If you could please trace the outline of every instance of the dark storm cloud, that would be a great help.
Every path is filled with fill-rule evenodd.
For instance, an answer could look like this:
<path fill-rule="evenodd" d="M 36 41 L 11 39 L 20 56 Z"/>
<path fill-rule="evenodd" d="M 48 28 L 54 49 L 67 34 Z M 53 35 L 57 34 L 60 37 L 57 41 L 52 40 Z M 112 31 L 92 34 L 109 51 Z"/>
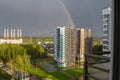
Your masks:
<path fill-rule="evenodd" d="M 19 27 L 23 29 L 23 34 L 29 36 L 29 35 L 36 36 L 53 36 L 53 30 L 58 26 L 66 26 L 70 25 L 68 18 L 62 6 L 61 5 L 58 0 L 0 0 L 0 35 L 4 34 L 3 33 L 3 28 L 8 27 L 13 28 L 11 27 L 15 28 Z M 102 9 L 107 7 L 109 3 L 109 0 L 63 0 L 64 3 L 68 9 L 77 27 L 89 27 L 94 29 L 95 33 L 98 32 L 99 32 L 97 36 L 99 36 L 102 32 Z"/>
<path fill-rule="evenodd" d="M 82 27 L 91 28 L 93 31 L 93 35 L 97 37 L 97 36 L 100 37 L 102 36 L 102 32 L 103 24 L 102 19 L 103 21 L 102 16 L 102 10 L 110 6 L 111 0 L 71 0 L 67 1 L 69 0 L 64 0 L 64 4 L 65 2 L 67 6 L 71 14 L 71 15 L 74 20 L 77 27 L 84 28 Z"/>
<path fill-rule="evenodd" d="M 23 29 L 23 33 L 24 35 L 41 36 L 50 36 L 48 35 L 52 36 L 53 34 L 53 29 L 57 27 L 58 26 L 66 25 L 70 25 L 69 21 L 66 14 L 65 14 L 64 10 L 60 4 L 59 1 L 55 0 L 0 0 L 0 34 L 4 33 L 3 32 L 3 28 L 6 27 L 14 27 L 12 28 L 17 27 L 15 28 L 19 27 Z"/>

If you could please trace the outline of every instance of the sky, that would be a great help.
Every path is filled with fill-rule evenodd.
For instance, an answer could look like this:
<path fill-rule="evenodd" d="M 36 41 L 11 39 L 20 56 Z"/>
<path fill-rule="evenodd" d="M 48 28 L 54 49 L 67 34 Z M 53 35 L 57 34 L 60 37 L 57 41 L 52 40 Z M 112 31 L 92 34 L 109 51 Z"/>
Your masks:
<path fill-rule="evenodd" d="M 53 36 L 54 34 L 54 29 L 57 27 L 68 26 L 72 26 L 71 19 L 75 24 L 76 27 L 81 28 L 91 28 L 93 32 L 93 36 L 97 37 L 101 37 L 102 31 L 102 9 L 107 8 L 110 4 L 110 0 L 62 0 L 62 5 L 60 0 L 0 0 L 0 36 L 3 36 L 3 32 L 4 28 L 21 28 L 23 32 L 23 36 Z"/>

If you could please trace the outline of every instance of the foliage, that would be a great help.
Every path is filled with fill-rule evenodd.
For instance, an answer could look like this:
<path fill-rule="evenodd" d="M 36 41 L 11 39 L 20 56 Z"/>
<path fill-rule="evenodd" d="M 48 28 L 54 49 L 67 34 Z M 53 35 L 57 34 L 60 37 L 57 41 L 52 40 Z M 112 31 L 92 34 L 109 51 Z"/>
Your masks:
<path fill-rule="evenodd" d="M 101 52 L 102 50 L 102 40 L 99 38 L 93 38 L 93 43 L 92 48 L 92 52 Z"/>
<path fill-rule="evenodd" d="M 53 37 L 35 37 L 29 36 L 31 37 L 23 37 L 23 42 L 27 44 L 34 43 L 32 44 L 39 42 L 44 43 L 45 42 L 49 42 L 53 41 Z"/>
<path fill-rule="evenodd" d="M 2 60 L 6 65 L 6 61 L 7 62 L 11 60 L 16 60 L 14 59 L 18 56 L 16 55 L 21 55 L 21 56 L 25 54 L 27 54 L 32 58 L 36 58 L 34 59 L 42 57 L 44 53 L 45 52 L 43 47 L 41 46 L 40 46 L 33 44 L 18 45 L 16 44 L 0 44 L 0 60 Z"/>
<path fill-rule="evenodd" d="M 30 62 L 30 58 L 36 59 L 42 57 L 41 53 L 42 54 L 44 54 L 44 48 L 37 45 L 32 45 L 34 44 L 28 45 L 26 45 L 28 44 L 24 45 L 10 44 L 0 44 L 0 60 L 10 68 L 10 69 L 12 73 L 13 68 L 16 67 L 21 74 L 22 76 L 24 72 L 28 70 L 26 69 L 30 68 L 28 67 L 31 66 Z"/>
<path fill-rule="evenodd" d="M 93 47 L 92 51 L 95 52 L 102 52 L 102 45 L 97 45 L 93 46 Z"/>
<path fill-rule="evenodd" d="M 30 61 L 31 59 L 35 59 L 43 57 L 43 55 L 45 51 L 43 47 L 41 46 L 40 46 L 33 44 L 25 44 L 21 45 L 13 44 L 0 44 L 0 60 L 1 60 L 11 68 L 16 67 L 21 74 L 22 76 L 24 72 L 27 71 L 31 74 L 32 74 L 40 78 L 49 78 L 53 80 L 68 80 L 71 78 L 69 77 L 63 73 L 61 72 L 53 72 L 49 73 L 44 70 L 43 70 L 42 66 L 41 68 L 38 62 L 38 66 L 39 65 L 37 68 L 33 68 L 31 65 Z M 10 78 L 6 80 L 12 79 Z"/>
<path fill-rule="evenodd" d="M 1 44 L 0 47 L 0 59 L 5 63 L 11 60 L 12 59 L 13 61 L 18 54 L 20 55 L 23 55 L 24 51 L 24 48 L 18 45 L 12 44 Z"/>
<path fill-rule="evenodd" d="M 15 57 L 15 62 L 14 63 L 17 68 L 17 70 L 18 68 L 20 73 L 21 73 L 23 79 L 23 73 L 26 72 L 30 65 L 30 58 L 27 54 L 23 53 L 25 54 L 23 56 L 19 55 L 17 55 L 16 59 Z"/>
<path fill-rule="evenodd" d="M 98 38 L 93 38 L 93 46 L 97 45 L 101 45 L 102 43 L 102 39 Z"/>
<path fill-rule="evenodd" d="M 26 53 L 31 56 L 32 59 L 36 59 L 37 58 L 42 57 L 42 56 L 44 53 L 44 48 L 41 46 L 40 46 L 33 44 L 28 44 L 24 45 L 20 45 L 22 46 L 26 49 Z"/>
<path fill-rule="evenodd" d="M 43 47 L 42 48 L 41 46 L 39 50 L 41 54 L 45 53 L 45 51 Z"/>
<path fill-rule="evenodd" d="M 4 80 L 11 80 L 9 79 L 17 80 L 15 79 L 10 75 L 8 74 L 4 71 L 0 69 L 0 80 L 6 79 Z"/>

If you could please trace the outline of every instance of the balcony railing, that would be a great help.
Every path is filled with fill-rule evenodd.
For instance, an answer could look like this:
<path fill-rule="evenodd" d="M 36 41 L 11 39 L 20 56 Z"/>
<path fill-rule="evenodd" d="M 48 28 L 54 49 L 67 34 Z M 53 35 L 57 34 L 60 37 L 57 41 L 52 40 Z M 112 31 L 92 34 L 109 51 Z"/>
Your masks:
<path fill-rule="evenodd" d="M 93 53 L 85 54 L 85 58 L 84 69 L 84 80 L 109 80 L 110 66 L 110 57 L 107 56 L 110 56 L 110 52 L 101 52 L 99 53 Z"/>

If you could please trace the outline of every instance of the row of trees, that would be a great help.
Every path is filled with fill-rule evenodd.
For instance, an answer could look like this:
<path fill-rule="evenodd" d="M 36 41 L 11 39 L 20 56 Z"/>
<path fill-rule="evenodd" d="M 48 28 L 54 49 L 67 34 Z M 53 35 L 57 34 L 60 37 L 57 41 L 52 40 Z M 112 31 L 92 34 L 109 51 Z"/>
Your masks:
<path fill-rule="evenodd" d="M 23 55 L 25 53 L 25 49 L 21 46 L 12 44 L 3 44 L 1 45 L 0 46 L 0 59 L 5 63 L 11 60 L 15 60 L 16 56 L 19 55 Z"/>
<path fill-rule="evenodd" d="M 24 74 L 30 66 L 31 65 L 30 62 L 31 59 L 42 57 L 44 56 L 44 48 L 40 46 L 36 45 L 24 45 L 10 44 L 0 44 L 0 58 L 1 62 L 2 62 L 7 66 L 10 68 L 12 74 L 14 74 L 14 71 L 13 71 L 16 67 L 18 70 L 18 72 L 22 75 L 22 79 Z"/>
<path fill-rule="evenodd" d="M 21 55 L 21 56 L 25 54 L 29 55 L 32 59 L 35 58 L 43 57 L 45 52 L 43 47 L 42 46 L 34 45 L 23 45 L 9 44 L 3 44 L 1 45 L 0 46 L 0 59 L 5 63 L 9 61 L 11 60 L 9 59 L 15 60 L 15 59 L 17 55 Z"/>
<path fill-rule="evenodd" d="M 35 37 L 29 36 L 31 37 L 23 37 L 23 42 L 25 43 L 29 43 L 27 44 L 32 43 L 34 44 L 35 42 L 35 44 L 39 42 L 39 41 L 43 43 L 46 42 L 51 42 L 52 41 L 53 43 L 53 37 Z"/>
<path fill-rule="evenodd" d="M 41 57 L 43 57 L 45 52 L 44 48 L 41 46 L 40 46 L 33 44 L 28 44 L 26 45 L 21 45 L 25 50 L 26 48 L 26 53 L 31 56 L 31 59 L 33 59 L 36 58 L 34 59 Z"/>

